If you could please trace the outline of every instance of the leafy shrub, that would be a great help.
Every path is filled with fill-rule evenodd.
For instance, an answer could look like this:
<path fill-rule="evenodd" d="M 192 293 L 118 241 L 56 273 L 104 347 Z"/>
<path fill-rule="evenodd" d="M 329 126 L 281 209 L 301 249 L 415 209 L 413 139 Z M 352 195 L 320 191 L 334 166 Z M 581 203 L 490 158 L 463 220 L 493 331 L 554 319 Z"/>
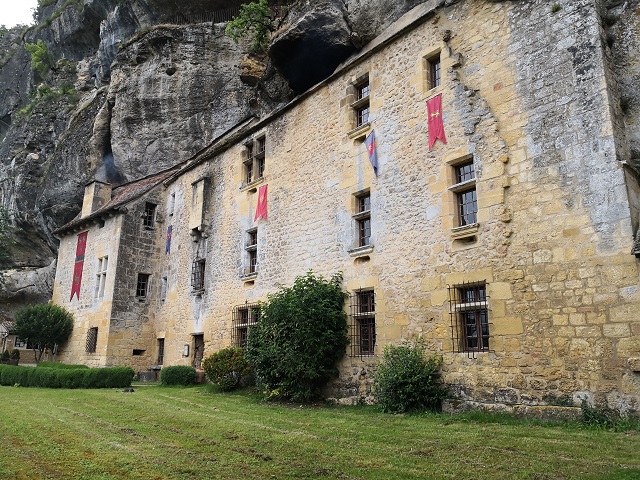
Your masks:
<path fill-rule="evenodd" d="M 271 13 L 267 0 L 260 0 L 249 3 L 240 6 L 240 14 L 227 23 L 225 34 L 230 37 L 237 43 L 240 38 L 251 38 L 251 50 L 255 52 L 264 52 L 267 45 L 270 33 L 275 30 L 275 25 L 270 15 Z"/>
<path fill-rule="evenodd" d="M 4 350 L 0 356 L 0 359 L 5 360 L 9 360 L 10 358 L 10 354 L 9 350 Z"/>
<path fill-rule="evenodd" d="M 250 373 L 251 367 L 245 358 L 243 349 L 236 347 L 228 347 L 217 352 L 206 359 L 203 363 L 203 369 L 208 379 L 213 383 L 219 386 L 222 391 L 230 391 L 236 389 L 239 385 L 242 378 Z"/>
<path fill-rule="evenodd" d="M 188 386 L 196 383 L 196 369 L 190 366 L 171 366 L 161 369 L 160 379 L 162 385 L 175 385 Z"/>
<path fill-rule="evenodd" d="M 10 358 L 14 360 L 19 360 L 20 358 L 20 350 L 16 349 L 13 349 L 10 354 Z"/>
<path fill-rule="evenodd" d="M 257 377 L 269 396 L 300 402 L 308 402 L 319 397 L 322 388 L 332 376 L 337 375 L 336 362 L 344 356 L 348 342 L 346 314 L 343 309 L 346 294 L 342 289 L 342 274 L 335 274 L 328 280 L 309 272 L 304 276 L 297 277 L 292 287 L 281 287 L 279 291 L 268 297 L 268 301 L 261 306 L 261 318 L 251 331 L 248 340 L 246 358 L 254 368 Z"/>
<path fill-rule="evenodd" d="M 65 364 L 58 362 L 44 361 L 39 363 L 36 367 L 54 368 L 59 369 L 89 369 L 89 367 L 85 365 L 79 364 Z"/>
<path fill-rule="evenodd" d="M 376 371 L 374 380 L 373 391 L 377 403 L 382 406 L 383 411 L 392 413 L 415 412 L 427 410 L 440 410 L 441 400 L 447 396 L 447 389 L 441 382 L 439 371 L 443 358 L 437 354 L 427 357 L 424 342 L 417 341 L 412 343 L 406 342 L 398 346 L 390 345 L 385 347 L 383 357 Z"/>
<path fill-rule="evenodd" d="M 607 407 L 598 407 L 590 405 L 588 401 L 583 398 L 581 404 L 581 423 L 586 426 L 592 427 L 607 428 L 615 427 L 620 420 L 620 415 L 614 410 Z"/>
<path fill-rule="evenodd" d="M 56 388 L 124 388 L 130 386 L 135 372 L 129 367 L 83 368 L 68 369 L 41 367 L 37 368 L 16 366 L 0 365 L 0 385 L 11 386 L 17 384 L 27 387 Z"/>
<path fill-rule="evenodd" d="M 33 71 L 43 79 L 54 64 L 53 56 L 51 54 L 47 46 L 41 38 L 35 43 L 26 43 L 25 47 L 31 55 L 31 60 Z"/>

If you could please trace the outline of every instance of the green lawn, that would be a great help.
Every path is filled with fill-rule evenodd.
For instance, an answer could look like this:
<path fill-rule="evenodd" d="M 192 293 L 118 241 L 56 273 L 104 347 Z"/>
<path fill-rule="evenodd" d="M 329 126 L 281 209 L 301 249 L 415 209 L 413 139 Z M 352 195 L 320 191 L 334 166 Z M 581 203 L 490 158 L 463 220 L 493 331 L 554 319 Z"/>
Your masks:
<path fill-rule="evenodd" d="M 397 416 L 382 414 L 370 408 L 293 407 L 263 403 L 246 396 L 209 393 L 206 387 L 184 389 L 148 386 L 135 388 L 135 393 L 124 393 L 118 390 L 58 390 L 0 387 L 0 479 L 288 479 L 318 478 L 333 479 L 640 479 L 640 433 L 581 429 L 575 426 L 542 426 L 529 423 L 478 423 L 462 418 L 443 415 Z"/>

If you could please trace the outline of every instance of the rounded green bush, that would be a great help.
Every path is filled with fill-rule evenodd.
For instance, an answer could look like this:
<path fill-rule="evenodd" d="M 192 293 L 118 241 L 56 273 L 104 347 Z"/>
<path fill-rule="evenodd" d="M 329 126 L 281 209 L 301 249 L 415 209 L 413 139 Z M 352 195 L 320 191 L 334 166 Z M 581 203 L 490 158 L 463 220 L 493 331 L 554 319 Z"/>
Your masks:
<path fill-rule="evenodd" d="M 442 358 L 438 353 L 428 357 L 423 342 L 418 341 L 413 343 L 406 342 L 399 346 L 389 345 L 385 347 L 383 357 L 374 376 L 373 392 L 377 403 L 382 406 L 384 412 L 395 413 L 414 412 L 428 410 L 438 411 L 441 407 L 442 399 L 447 397 L 448 393 L 446 387 L 441 381 L 439 370 L 442 363 Z"/>
<path fill-rule="evenodd" d="M 171 366 L 161 369 L 160 379 L 162 385 L 175 385 L 188 386 L 196 383 L 196 369 L 190 366 Z"/>
<path fill-rule="evenodd" d="M 206 359 L 203 363 L 203 368 L 206 376 L 212 383 L 218 385 L 222 391 L 230 391 L 236 389 L 240 384 L 241 379 L 251 372 L 251 368 L 244 356 L 244 352 L 242 348 L 234 347 L 228 347 L 217 352 Z"/>
<path fill-rule="evenodd" d="M 320 397 L 324 387 L 331 378 L 337 376 L 336 362 L 344 356 L 348 342 L 347 331 L 347 318 L 343 307 L 347 295 L 342 289 L 342 275 L 338 273 L 328 280 L 309 272 L 305 275 L 297 277 L 291 287 L 282 287 L 274 294 L 268 295 L 268 301 L 261 305 L 260 320 L 252 329 L 248 338 L 246 357 L 254 369 L 258 380 L 270 397 L 299 402 L 310 402 Z"/>

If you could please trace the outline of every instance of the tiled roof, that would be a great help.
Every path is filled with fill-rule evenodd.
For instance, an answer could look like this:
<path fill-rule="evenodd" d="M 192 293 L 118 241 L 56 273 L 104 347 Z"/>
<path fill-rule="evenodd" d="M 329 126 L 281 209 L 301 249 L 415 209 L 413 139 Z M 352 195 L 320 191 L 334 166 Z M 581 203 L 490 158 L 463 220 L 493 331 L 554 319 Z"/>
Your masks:
<path fill-rule="evenodd" d="M 170 169 L 117 187 L 113 189 L 110 201 L 96 211 L 85 217 L 80 217 L 80 214 L 70 222 L 55 230 L 53 234 L 64 234 L 71 229 L 78 227 L 96 218 L 98 218 L 108 212 L 117 210 L 121 207 L 142 196 L 176 172 L 180 167 L 174 167 Z"/>

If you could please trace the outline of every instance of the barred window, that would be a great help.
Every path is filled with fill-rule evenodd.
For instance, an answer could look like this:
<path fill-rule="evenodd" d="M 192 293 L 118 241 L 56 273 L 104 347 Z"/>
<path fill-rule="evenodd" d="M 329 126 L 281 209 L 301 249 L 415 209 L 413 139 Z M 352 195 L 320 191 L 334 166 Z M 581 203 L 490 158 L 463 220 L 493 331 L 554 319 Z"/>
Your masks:
<path fill-rule="evenodd" d="M 91 327 L 87 332 L 85 349 L 86 353 L 95 353 L 97 345 L 98 327 Z"/>
<path fill-rule="evenodd" d="M 247 343 L 248 337 L 251 327 L 255 325 L 259 321 L 260 313 L 260 307 L 258 303 L 246 304 L 234 307 L 232 314 L 232 345 L 238 347 L 245 348 Z"/>
<path fill-rule="evenodd" d="M 193 289 L 197 291 L 204 289 L 204 280 L 206 260 L 204 259 L 196 259 L 192 264 L 191 285 Z"/>
<path fill-rule="evenodd" d="M 375 310 L 375 294 L 373 290 L 369 289 L 361 289 L 351 294 L 350 299 L 350 323 L 349 327 L 350 345 L 350 356 L 354 357 L 358 357 L 374 355 L 375 351 L 376 337 Z"/>
<path fill-rule="evenodd" d="M 448 287 L 449 295 L 451 326 L 454 352 L 465 352 L 472 353 L 490 350 L 490 342 L 488 308 L 485 282 L 465 283 Z"/>
<path fill-rule="evenodd" d="M 150 274 L 139 273 L 137 278 L 136 293 L 136 297 L 141 298 L 147 298 L 148 293 Z"/>

